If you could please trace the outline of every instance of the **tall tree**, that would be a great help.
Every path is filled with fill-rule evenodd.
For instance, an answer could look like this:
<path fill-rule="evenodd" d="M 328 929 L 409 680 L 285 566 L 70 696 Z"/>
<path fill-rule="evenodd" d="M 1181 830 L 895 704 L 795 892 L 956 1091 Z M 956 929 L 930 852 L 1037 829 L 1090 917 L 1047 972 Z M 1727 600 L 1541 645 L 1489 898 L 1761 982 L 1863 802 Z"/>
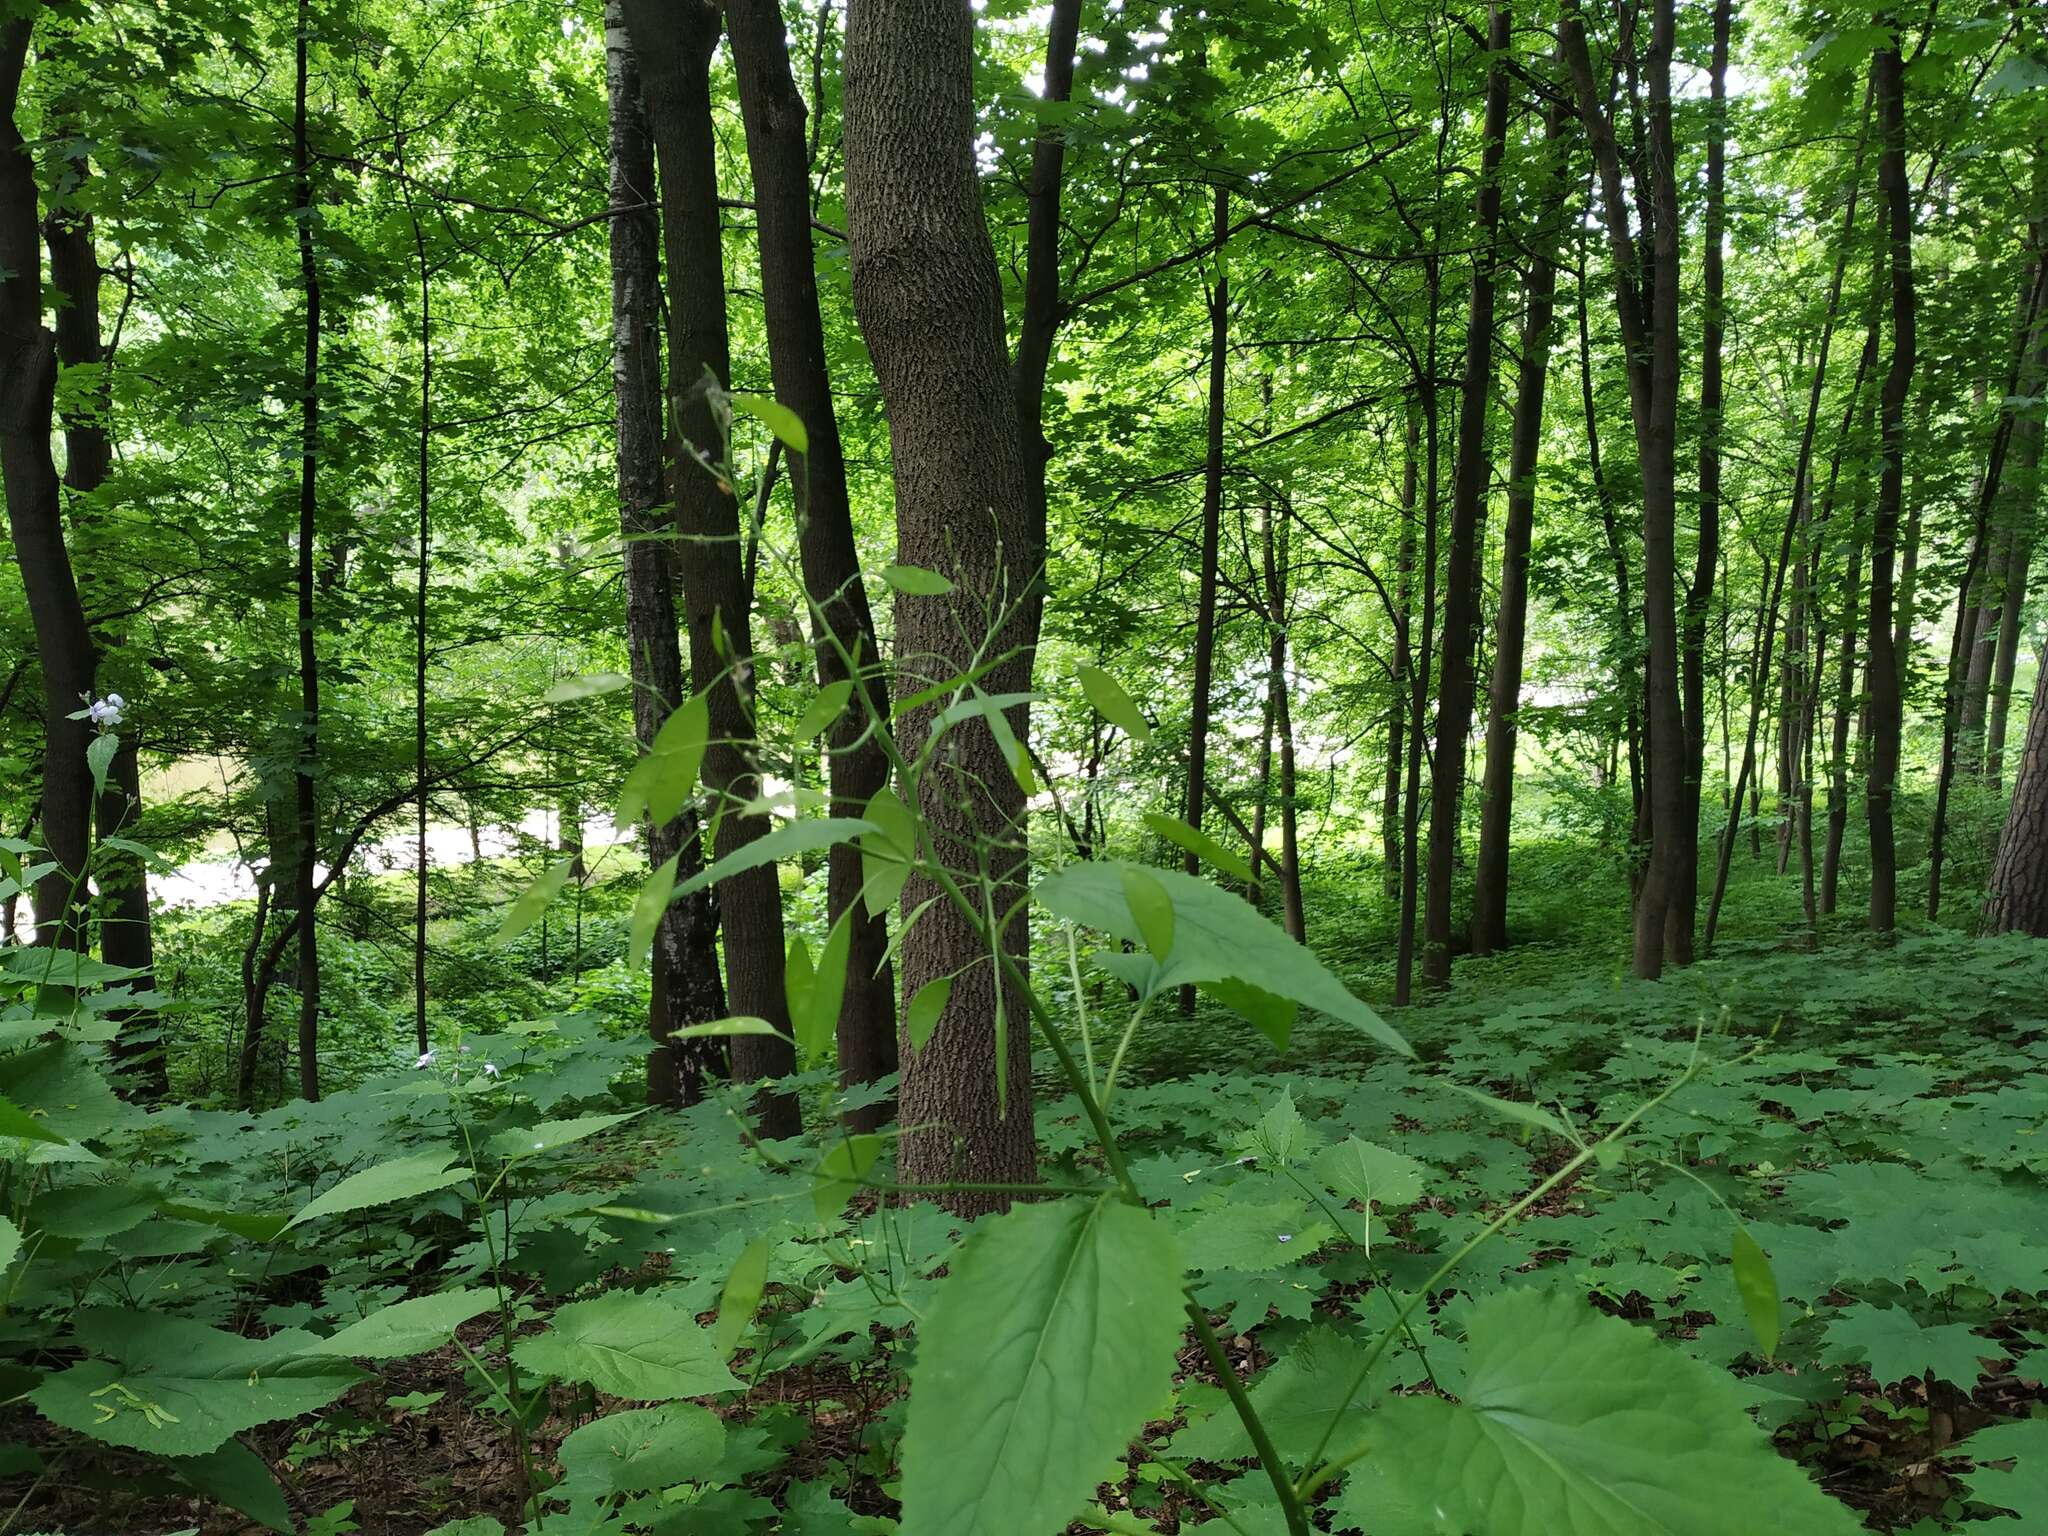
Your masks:
<path fill-rule="evenodd" d="M 808 447 L 790 462 L 801 562 L 807 594 L 824 627 L 816 645 L 818 681 L 825 687 L 849 679 L 867 694 L 866 706 L 847 709 L 828 732 L 830 791 L 834 816 L 857 817 L 889 780 L 889 763 L 878 734 L 889 715 L 886 683 L 855 542 L 840 433 L 827 367 L 812 242 L 805 104 L 796 89 L 778 0 L 729 0 L 727 14 L 758 219 L 763 304 L 775 394 L 804 422 Z M 898 1066 L 894 985 L 885 918 L 862 903 L 862 855 L 851 844 L 839 844 L 828 854 L 828 919 L 849 924 L 847 976 L 836 1034 L 841 1078 L 846 1085 L 875 1081 Z M 872 1130 L 887 1117 L 887 1105 L 875 1103 L 851 1118 L 858 1130 Z"/>
<path fill-rule="evenodd" d="M 720 7 L 697 0 L 625 0 L 625 15 L 642 71 L 643 94 L 657 149 L 668 286 L 669 489 L 676 510 L 677 550 L 692 679 L 706 698 L 710 738 L 703 758 L 703 781 L 722 803 L 713 838 L 716 856 L 726 859 L 770 830 L 766 816 L 741 812 L 760 792 L 755 750 L 751 615 L 743 569 L 738 505 L 730 484 L 704 461 L 723 458 L 722 392 L 730 386 L 730 364 L 709 64 L 721 31 Z M 784 1033 L 735 1037 L 731 1050 L 735 1078 L 747 1080 L 786 1075 L 796 1064 L 788 1042 L 781 898 L 773 861 L 741 870 L 717 882 L 729 1005 L 738 1014 L 765 1019 Z M 801 1129 L 800 1108 L 792 1094 L 765 1095 L 759 1108 L 761 1133 L 778 1139 Z"/>
<path fill-rule="evenodd" d="M 1019 607 L 1036 579 L 1027 489 L 998 272 L 983 214 L 974 150 L 973 14 L 967 5 L 919 0 L 852 0 L 848 10 L 843 127 L 854 304 L 888 411 L 900 563 L 940 571 L 953 585 L 943 596 L 898 595 L 895 614 L 900 688 L 905 697 L 994 660 L 980 685 L 992 696 L 1028 688 L 1032 640 Z M 901 1166 L 906 1178 L 1010 1186 L 1035 1180 L 1036 1152 L 1031 1103 L 1029 1014 L 969 918 L 944 902 L 917 913 L 937 891 L 921 877 L 906 886 L 900 956 L 906 993 L 945 976 L 953 982 L 945 1009 L 922 1048 L 905 1050 L 900 1094 Z M 1021 966 L 1025 950 L 1023 789 L 990 724 L 978 717 L 948 731 L 919 788 L 919 808 L 950 877 L 988 895 L 987 910 L 1005 915 L 996 942 Z M 916 758 L 933 728 L 938 706 L 928 702 L 906 712 L 900 727 L 905 753 Z M 966 1212 L 1007 1203 L 998 1190 L 950 1195 L 946 1203 Z M 1011 733 L 1025 739 L 1027 706 L 1007 711 Z"/>
<path fill-rule="evenodd" d="M 321 981 L 316 926 L 316 862 L 319 836 L 318 801 L 320 688 L 316 606 L 319 460 L 321 448 L 321 404 L 322 290 L 315 243 L 316 213 L 308 104 L 309 58 L 312 35 L 310 0 L 298 0 L 295 52 L 293 135 L 293 206 L 304 308 L 295 583 L 300 696 L 299 739 L 294 757 L 295 907 L 297 915 L 298 1052 L 301 1096 L 311 1101 L 319 1098 L 318 1037 Z"/>
<path fill-rule="evenodd" d="M 660 334 L 660 227 L 653 142 L 646 123 L 638 63 L 626 25 L 622 0 L 607 0 L 606 21 L 613 361 L 617 478 L 623 547 L 625 609 L 636 738 L 649 751 L 685 690 L 673 586 L 674 519 L 663 486 L 664 396 Z M 653 949 L 649 1031 L 655 1044 L 647 1065 L 648 1097 L 656 1104 L 694 1103 L 717 1060 L 708 1039 L 676 1038 L 677 1030 L 724 1015 L 724 991 L 715 952 L 716 913 L 710 893 L 670 903 L 658 923 Z M 661 868 L 674 858 L 682 875 L 702 866 L 696 815 L 689 810 L 668 821 L 650 821 L 645 832 L 650 867 Z"/>

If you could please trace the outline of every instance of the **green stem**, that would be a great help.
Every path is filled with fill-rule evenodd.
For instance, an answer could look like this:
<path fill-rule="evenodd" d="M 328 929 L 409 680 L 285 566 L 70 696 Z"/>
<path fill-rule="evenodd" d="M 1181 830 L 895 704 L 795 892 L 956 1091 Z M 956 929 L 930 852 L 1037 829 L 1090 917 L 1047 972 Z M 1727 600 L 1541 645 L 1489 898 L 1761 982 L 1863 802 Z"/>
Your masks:
<path fill-rule="evenodd" d="M 1201 1346 L 1248 1434 L 1260 1462 L 1265 1469 L 1279 1501 L 1290 1536 L 1311 1536 L 1301 1492 L 1293 1484 L 1266 1428 L 1253 1407 L 1202 1307 L 1188 1294 L 1185 1308 Z"/>

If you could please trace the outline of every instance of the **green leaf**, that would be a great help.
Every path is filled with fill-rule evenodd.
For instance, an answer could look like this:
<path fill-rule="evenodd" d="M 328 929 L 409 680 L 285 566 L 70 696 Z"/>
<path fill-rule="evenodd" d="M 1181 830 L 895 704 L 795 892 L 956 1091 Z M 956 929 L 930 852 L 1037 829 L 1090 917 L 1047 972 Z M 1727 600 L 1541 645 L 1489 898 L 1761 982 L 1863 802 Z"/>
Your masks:
<path fill-rule="evenodd" d="M 875 830 L 872 823 L 862 818 L 805 818 L 785 823 L 745 843 L 677 885 L 674 895 L 684 897 L 743 871 L 786 858 L 844 843 Z"/>
<path fill-rule="evenodd" d="M 161 1207 L 165 1214 L 178 1218 L 214 1226 L 257 1242 L 271 1242 L 292 1222 L 291 1214 L 281 1212 L 239 1212 L 166 1201 Z"/>
<path fill-rule="evenodd" d="M 497 1305 L 493 1293 L 482 1289 L 466 1289 L 407 1299 L 382 1308 L 343 1328 L 324 1341 L 324 1349 L 337 1357 L 376 1360 L 397 1359 L 439 1347 L 453 1337 L 459 1326 Z"/>
<path fill-rule="evenodd" d="M 586 1382 L 611 1395 L 636 1401 L 659 1401 L 702 1396 L 739 1388 L 711 1338 L 687 1310 L 657 1294 L 615 1291 L 600 1297 L 564 1306 L 555 1313 L 549 1331 L 515 1341 L 511 1353 L 521 1367 L 554 1379 Z"/>
<path fill-rule="evenodd" d="M 22 1236 L 17 1226 L 8 1218 L 0 1217 L 0 1277 L 4 1277 L 5 1273 L 22 1248 Z"/>
<path fill-rule="evenodd" d="M 1078 669 L 1077 676 L 1084 693 L 1095 710 L 1109 722 L 1142 744 L 1150 740 L 1150 728 L 1142 713 L 1117 681 L 1100 668 L 1084 665 Z"/>
<path fill-rule="evenodd" d="M 560 679 L 542 694 L 542 702 L 552 705 L 566 703 L 614 692 L 630 686 L 632 681 L 627 675 L 612 672 L 604 672 Z"/>
<path fill-rule="evenodd" d="M 492 1136 L 485 1144 L 487 1150 L 499 1156 L 514 1160 L 542 1154 L 576 1143 L 633 1119 L 644 1110 L 634 1110 L 619 1114 L 590 1116 L 542 1122 L 529 1127 L 507 1129 Z"/>
<path fill-rule="evenodd" d="M 823 732 L 841 717 L 852 695 L 854 684 L 850 679 L 842 679 L 826 685 L 813 697 L 794 727 L 793 732 L 795 740 L 808 742 Z"/>
<path fill-rule="evenodd" d="M 50 1129 L 38 1118 L 29 1114 L 5 1097 L 0 1097 L 0 1137 L 32 1140 L 55 1145 L 68 1145 L 67 1139 Z"/>
<path fill-rule="evenodd" d="M 1312 1165 L 1317 1178 L 1338 1195 L 1358 1202 L 1369 1212 L 1375 1203 L 1385 1210 L 1413 1204 L 1421 1197 L 1429 1169 L 1411 1157 L 1355 1137 L 1321 1151 Z"/>
<path fill-rule="evenodd" d="M 1253 1407 L 1283 1458 L 1296 1468 L 1306 1467 L 1333 1415 L 1345 1407 L 1352 1384 L 1358 1379 L 1370 1352 L 1368 1344 L 1320 1325 L 1305 1333 L 1283 1360 L 1257 1378 L 1248 1391 Z M 1242 1420 L 1226 1406 L 1196 1427 L 1174 1437 L 1170 1452 L 1175 1458 L 1221 1461 L 1252 1459 L 1255 1453 Z M 1362 1414 L 1393 1375 L 1391 1351 L 1375 1365 L 1373 1376 L 1346 1411 L 1352 1417 Z"/>
<path fill-rule="evenodd" d="M 1278 996 L 1245 982 L 1230 977 L 1197 983 L 1199 991 L 1245 1019 L 1269 1039 L 1278 1050 L 1286 1050 L 1300 1006 L 1292 999 Z"/>
<path fill-rule="evenodd" d="M 1247 885 L 1254 879 L 1251 863 L 1205 833 L 1172 816 L 1158 812 L 1146 812 L 1141 820 L 1155 835 L 1204 861 L 1223 873 Z"/>
<path fill-rule="evenodd" d="M 1149 1418 L 1166 1408 L 1183 1320 L 1180 1259 L 1170 1233 L 1146 1211 L 1107 1198 L 1023 1205 L 977 1224 L 921 1325 L 902 1451 L 904 1529 L 955 1536 L 1014 1536 L 1058 1530 L 1083 1509 L 1097 1484 Z"/>
<path fill-rule="evenodd" d="M 1860 1305 L 1849 1307 L 1827 1325 L 1825 1332 L 1826 1346 L 1820 1357 L 1825 1364 L 1861 1359 L 1874 1377 L 1882 1386 L 1912 1377 L 1953 1382 L 1967 1389 L 1974 1386 L 1983 1370 L 1979 1357 L 1996 1357 L 2004 1351 L 2001 1345 L 1981 1337 L 1964 1324 L 1945 1324 L 1923 1328 L 1904 1308 Z"/>
<path fill-rule="evenodd" d="M 770 1255 L 770 1243 L 766 1237 L 757 1237 L 742 1250 L 722 1288 L 713 1335 L 719 1354 L 730 1356 L 749 1325 L 764 1295 Z"/>
<path fill-rule="evenodd" d="M 1175 934 L 1175 919 L 1173 902 L 1160 882 L 1146 870 L 1134 865 L 1126 865 L 1120 871 L 1124 897 L 1149 953 L 1163 966 L 1168 962 Z"/>
<path fill-rule="evenodd" d="M 708 745 L 710 731 L 708 701 L 703 694 L 692 695 L 670 713 L 656 734 L 648 755 L 653 764 L 647 797 L 647 811 L 656 824 L 665 824 L 678 816 L 696 789 L 699 771 Z"/>
<path fill-rule="evenodd" d="M 954 978 L 941 976 L 923 985 L 909 1002 L 905 1012 L 905 1030 L 913 1050 L 922 1050 L 936 1027 L 949 1000 Z"/>
<path fill-rule="evenodd" d="M 104 793 L 108 771 L 119 747 L 119 737 L 115 734 L 108 732 L 95 735 L 88 745 L 86 758 L 96 793 Z"/>
<path fill-rule="evenodd" d="M 1237 980 L 1316 1009 L 1355 1026 L 1405 1056 L 1414 1055 L 1406 1041 L 1339 981 L 1314 955 L 1238 897 L 1207 882 L 1177 871 L 1149 870 L 1150 876 L 1166 888 L 1176 917 L 1175 941 L 1163 985 Z M 1071 865 L 1040 882 L 1036 897 L 1052 913 L 1134 943 L 1144 938 L 1122 889 L 1122 871 L 1138 867 L 1113 860 Z"/>
<path fill-rule="evenodd" d="M 871 798 L 862 815 L 874 830 L 858 838 L 863 862 L 863 901 L 870 916 L 880 915 L 894 906 L 908 879 L 916 853 L 917 833 L 915 821 L 893 788 L 886 785 Z"/>
<path fill-rule="evenodd" d="M 532 926 L 563 889 L 575 864 L 575 855 L 562 858 L 551 865 L 512 903 L 495 936 L 495 943 L 505 944 Z"/>
<path fill-rule="evenodd" d="M 1976 1458 L 1977 1468 L 1958 1477 L 1974 1501 L 2010 1511 L 2021 1520 L 2020 1530 L 2030 1525 L 2037 1530 L 2048 1529 L 2048 1420 L 2034 1419 L 1999 1424 L 1979 1430 L 1954 1449 Z M 1991 1467 L 1988 1462 L 2014 1461 L 2010 1471 Z"/>
<path fill-rule="evenodd" d="M 696 1404 L 671 1402 L 658 1407 L 613 1413 L 582 1426 L 563 1440 L 558 1453 L 565 1477 L 552 1496 L 576 1503 L 646 1492 L 704 1478 L 715 1468 L 725 1449 L 725 1427 L 715 1415 Z"/>
<path fill-rule="evenodd" d="M 628 925 L 627 969 L 637 973 L 647 965 L 661 920 L 672 900 L 680 857 L 680 852 L 665 861 L 651 873 L 637 894 Z"/>
<path fill-rule="evenodd" d="M 1571 1140 L 1567 1127 L 1555 1116 L 1534 1104 L 1503 1099 L 1460 1084 L 1448 1083 L 1441 1085 L 1471 1100 L 1497 1117 L 1544 1130 L 1562 1139 Z"/>
<path fill-rule="evenodd" d="M 762 422 L 785 447 L 798 454 L 808 454 L 808 436 L 804 423 L 795 411 L 775 400 L 752 394 L 732 394 L 729 399 L 734 407 Z"/>
<path fill-rule="evenodd" d="M 842 913 L 839 921 L 832 926 L 812 973 L 802 979 L 801 987 L 791 986 L 788 995 L 793 1033 L 804 1061 L 824 1060 L 831 1054 L 845 989 L 849 957 L 851 928 L 848 914 Z M 800 951 L 801 939 L 792 942 L 792 962 L 801 952 L 805 968 L 810 964 L 807 952 Z"/>
<path fill-rule="evenodd" d="M 1746 1227 L 1737 1226 L 1733 1237 L 1732 1260 L 1734 1278 L 1753 1332 L 1767 1362 L 1774 1357 L 1781 1330 L 1781 1297 L 1769 1259 Z"/>
<path fill-rule="evenodd" d="M 887 584 L 899 593 L 914 596 L 940 596 L 954 591 L 954 583 L 942 575 L 924 568 L 900 564 L 890 564 L 881 570 L 880 575 Z"/>
<path fill-rule="evenodd" d="M 85 1360 L 45 1379 L 29 1396 L 39 1411 L 53 1422 L 103 1442 L 175 1457 L 201 1456 L 220 1448 L 231 1436 L 264 1423 L 316 1411 L 365 1378 L 365 1373 L 331 1357 L 306 1357 L 305 1348 L 322 1342 L 303 1332 L 286 1331 L 262 1340 L 245 1339 L 192 1320 L 160 1313 L 97 1311 L 80 1314 L 74 1329 L 79 1345 L 100 1358 Z"/>
<path fill-rule="evenodd" d="M 252 1518 L 265 1527 L 288 1534 L 295 1530 L 289 1505 L 268 1464 L 238 1440 L 231 1439 L 207 1455 L 171 1460 L 170 1467 L 197 1491 Z"/>
<path fill-rule="evenodd" d="M 1283 1088 L 1258 1121 L 1238 1139 L 1236 1150 L 1241 1154 L 1255 1158 L 1273 1168 L 1285 1168 L 1304 1159 L 1319 1141 L 1293 1102 L 1291 1089 Z"/>
<path fill-rule="evenodd" d="M 449 1166 L 457 1161 L 457 1154 L 449 1151 L 431 1151 L 401 1157 L 365 1169 L 342 1180 L 306 1204 L 291 1219 L 284 1230 L 321 1218 L 405 1200 L 445 1188 L 473 1176 L 468 1166 Z"/>
<path fill-rule="evenodd" d="M 1467 1380 L 1459 1403 L 1424 1397 L 1396 1397 L 1383 1404 L 1362 1426 L 1377 1463 L 1447 1530 L 1482 1536 L 1725 1536 L 1731 1532 L 1771 1532 L 1773 1536 L 1851 1536 L 1862 1527 L 1846 1508 L 1829 1499 L 1751 1423 L 1733 1379 L 1659 1342 L 1646 1331 L 1593 1310 L 1582 1298 L 1518 1288 L 1479 1301 L 1470 1312 Z M 1346 1454 L 1358 1433 L 1344 1425 L 1329 1449 Z"/>
<path fill-rule="evenodd" d="M 878 1162 L 884 1145 L 882 1138 L 872 1134 L 856 1134 L 836 1140 L 825 1149 L 813 1173 L 813 1204 L 819 1222 L 829 1223 L 837 1217 L 860 1187 L 860 1183 Z"/>
<path fill-rule="evenodd" d="M 791 1038 L 766 1020 L 751 1016 L 735 1016 L 728 1018 L 691 1025 L 671 1031 L 670 1038 L 686 1038 L 748 1036 L 772 1036 L 785 1039 Z"/>

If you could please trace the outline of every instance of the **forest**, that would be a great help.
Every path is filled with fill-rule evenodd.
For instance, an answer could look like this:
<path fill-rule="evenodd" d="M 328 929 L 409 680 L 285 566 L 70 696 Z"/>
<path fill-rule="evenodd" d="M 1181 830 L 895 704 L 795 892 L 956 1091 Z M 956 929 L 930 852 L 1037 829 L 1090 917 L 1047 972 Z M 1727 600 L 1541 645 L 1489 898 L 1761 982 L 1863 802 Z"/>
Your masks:
<path fill-rule="evenodd" d="M 1826 1536 L 2048 1531 L 2048 605 L 2036 585 L 2048 416 L 2048 9 L 2030 0 L 663 0 L 0 0 L 0 1536 L 1174 1536 Z"/>

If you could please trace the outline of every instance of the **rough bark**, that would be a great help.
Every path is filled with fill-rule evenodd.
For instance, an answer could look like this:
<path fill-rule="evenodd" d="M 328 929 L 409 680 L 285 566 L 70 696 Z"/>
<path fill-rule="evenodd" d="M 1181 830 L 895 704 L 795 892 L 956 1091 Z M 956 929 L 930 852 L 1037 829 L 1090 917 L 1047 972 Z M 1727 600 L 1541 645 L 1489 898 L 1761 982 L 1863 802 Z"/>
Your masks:
<path fill-rule="evenodd" d="M 1535 485 L 1553 328 L 1558 224 L 1546 216 L 1529 257 L 1513 419 L 1500 582 L 1485 747 L 1480 836 L 1475 868 L 1471 944 L 1474 955 L 1487 955 L 1508 942 L 1506 911 L 1518 717 L 1524 669 L 1529 562 L 1536 497 Z M 1546 121 L 1546 151 L 1561 160 L 1567 120 L 1562 104 L 1553 104 Z M 1564 206 L 1562 164 L 1552 171 L 1549 186 L 1554 208 Z"/>
<path fill-rule="evenodd" d="M 1003 658 L 980 682 L 987 693 L 1022 692 L 1031 676 L 1031 635 L 1019 606 L 1035 581 L 1026 468 L 1022 461 L 999 278 L 983 215 L 974 155 L 973 18 L 968 6 L 904 0 L 856 0 L 849 6 L 844 89 L 844 135 L 854 304 L 889 415 L 900 562 L 942 571 L 955 585 L 944 597 L 898 596 L 896 610 L 899 686 L 904 695 L 963 673 L 978 655 Z M 947 1007 L 922 1050 L 903 1049 L 899 1167 L 910 1182 L 1033 1183 L 1037 1169 L 1030 1078 L 1030 1020 L 1023 994 L 1005 981 L 975 923 L 943 901 L 919 918 L 900 939 L 905 992 L 945 975 L 955 978 Z M 991 729 L 978 718 L 948 731 L 919 787 L 918 809 L 951 876 L 1011 916 L 996 939 L 1021 967 L 1025 954 L 1023 793 Z M 918 755 L 934 723 L 933 705 L 908 711 L 899 727 L 906 754 Z M 978 1213 L 1008 1203 L 999 1191 L 963 1191 L 944 1198 L 957 1211 Z M 905 920 L 937 892 L 920 876 L 903 893 Z M 1027 709 L 1009 711 L 1011 732 L 1025 740 Z"/>
<path fill-rule="evenodd" d="M 676 513 L 677 552 L 691 675 L 706 698 L 710 732 L 701 775 L 707 789 L 725 808 L 715 821 L 714 854 L 725 858 L 770 830 L 766 817 L 736 813 L 759 793 L 753 720 L 751 617 L 743 573 L 739 508 L 729 483 L 695 458 L 722 459 L 724 435 L 715 393 L 729 387 L 730 363 L 709 65 L 721 28 L 719 9 L 700 0 L 625 0 L 624 12 L 642 72 L 643 96 L 656 145 L 668 281 L 669 487 Z M 717 884 L 729 1004 L 736 1014 L 762 1018 L 787 1032 L 782 913 L 776 868 L 772 862 L 731 875 Z M 777 1035 L 735 1036 L 731 1050 L 734 1077 L 744 1081 L 787 1075 L 795 1066 L 793 1048 Z M 757 1103 L 759 1130 L 770 1139 L 792 1136 L 801 1129 L 800 1107 L 792 1094 L 772 1094 Z"/>
<path fill-rule="evenodd" d="M 2038 680 L 2026 741 L 2020 758 L 2014 790 L 1990 878 L 1986 922 L 1992 932 L 2020 931 L 2048 938 L 2048 682 Z M 2048 679 L 2048 668 L 2042 669 L 2041 679 Z"/>
<path fill-rule="evenodd" d="M 664 416 L 660 332 L 660 229 L 653 144 L 646 122 L 638 67 L 620 0 L 607 0 L 606 22 L 610 179 L 610 251 L 617 479 L 623 547 L 625 609 L 636 738 L 646 751 L 685 691 L 673 589 L 673 524 L 663 487 Z M 649 1030 L 655 1046 L 646 1063 L 649 1102 L 668 1105 L 696 1102 L 707 1078 L 724 1065 L 711 1040 L 674 1040 L 675 1030 L 724 1015 L 724 991 L 716 957 L 716 912 L 709 892 L 670 905 L 658 925 L 653 950 Z M 677 858 L 680 875 L 702 867 L 696 816 L 690 813 L 644 830 L 650 869 Z"/>
<path fill-rule="evenodd" d="M 826 361 L 811 234 L 806 110 L 794 84 L 780 7 L 775 0 L 728 0 L 727 17 L 755 195 L 765 319 L 775 395 L 804 421 L 809 450 L 790 462 L 804 583 L 818 621 L 817 670 L 821 686 L 852 678 L 866 694 L 866 706 L 851 706 L 828 732 L 831 814 L 856 817 L 890 778 L 887 756 L 876 734 L 889 717 L 886 682 L 855 543 L 840 436 Z M 829 852 L 827 915 L 850 925 L 846 985 L 837 1030 L 840 1077 L 846 1085 L 875 1081 L 898 1069 L 896 1016 L 886 921 L 862 904 L 863 867 L 859 850 L 843 843 Z M 888 1118 L 889 1107 L 878 1103 L 849 1118 L 854 1130 L 872 1130 Z"/>
<path fill-rule="evenodd" d="M 1480 601 L 1479 542 L 1491 471 L 1487 430 L 1494 369 L 1496 279 L 1500 204 L 1499 170 L 1504 151 L 1508 97 L 1507 62 L 1511 17 L 1505 0 L 1495 0 L 1489 9 L 1488 71 L 1479 185 L 1475 198 L 1476 250 L 1471 278 L 1463 378 L 1454 469 L 1442 657 L 1440 667 L 1421 972 L 1426 986 L 1438 989 L 1448 984 L 1451 966 L 1453 877 L 1460 834 L 1466 757 L 1475 696 L 1474 653 Z"/>

